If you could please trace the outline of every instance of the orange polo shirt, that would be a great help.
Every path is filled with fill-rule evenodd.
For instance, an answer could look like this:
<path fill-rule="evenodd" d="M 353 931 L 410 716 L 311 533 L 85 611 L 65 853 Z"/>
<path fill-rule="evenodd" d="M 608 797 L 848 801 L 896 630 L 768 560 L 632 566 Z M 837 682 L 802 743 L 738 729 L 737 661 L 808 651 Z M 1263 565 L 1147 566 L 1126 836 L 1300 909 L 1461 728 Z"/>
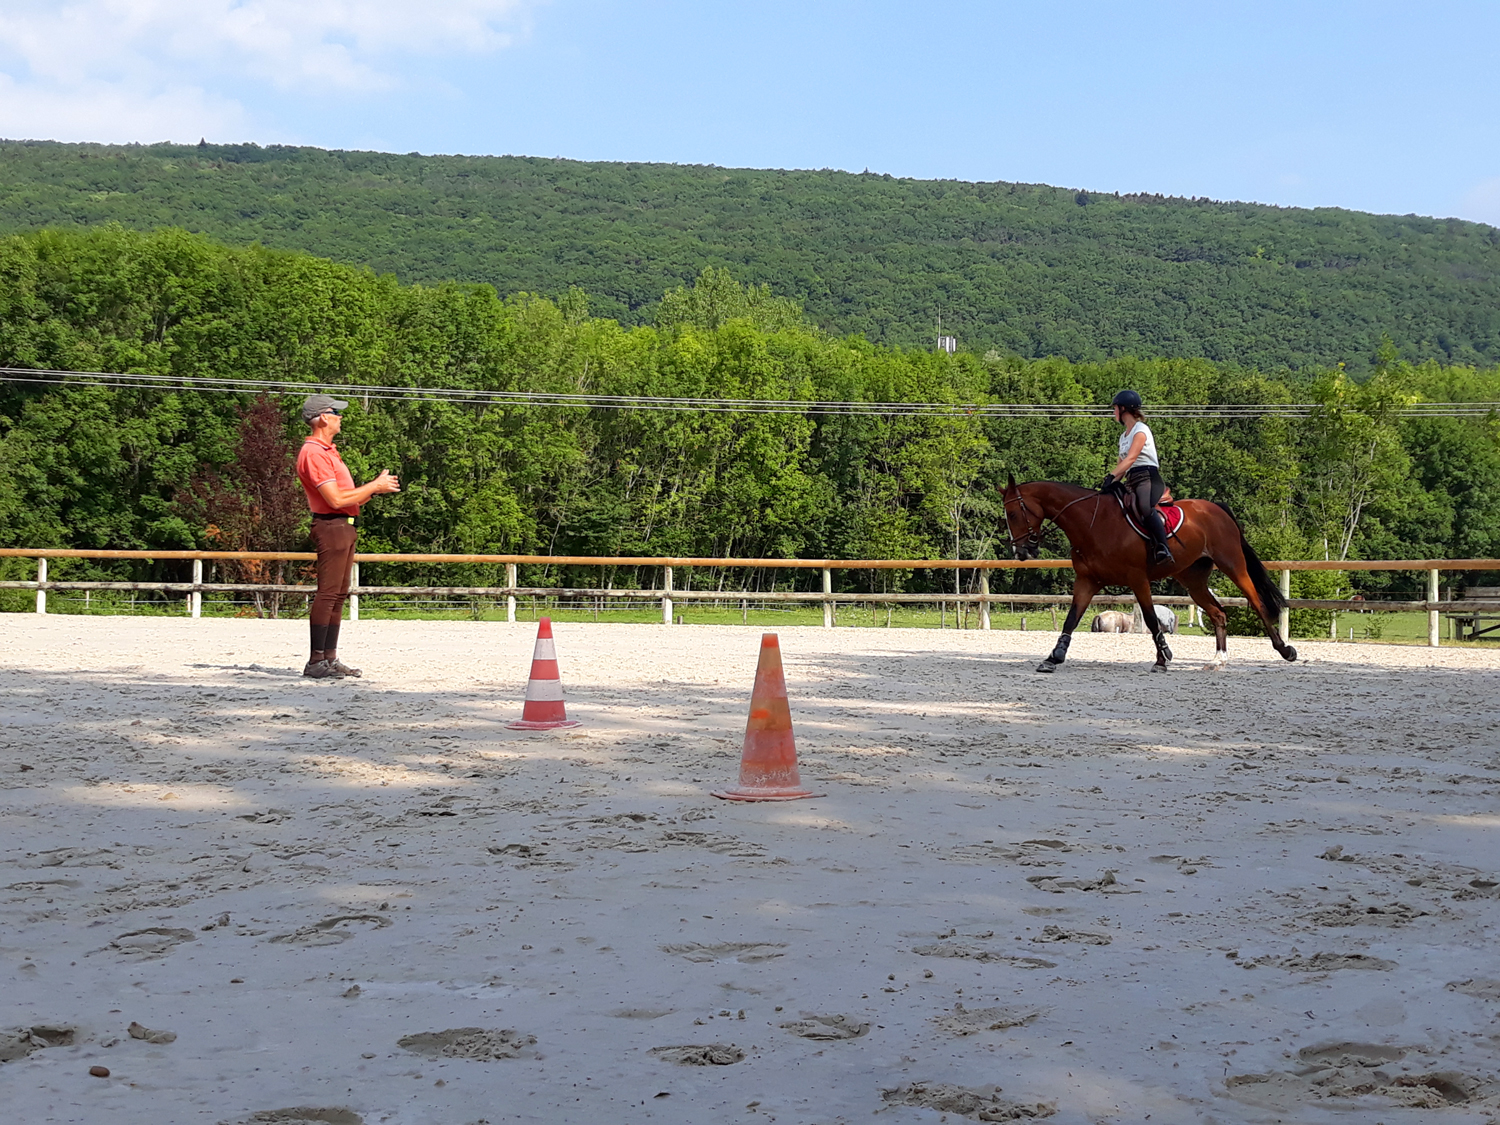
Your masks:
<path fill-rule="evenodd" d="M 332 445 L 313 438 L 307 438 L 301 447 L 296 462 L 296 473 L 304 489 L 311 511 L 317 514 L 358 516 L 360 508 L 356 505 L 335 509 L 329 505 L 318 490 L 321 485 L 331 482 L 346 491 L 354 489 L 354 482 L 337 449 Z"/>

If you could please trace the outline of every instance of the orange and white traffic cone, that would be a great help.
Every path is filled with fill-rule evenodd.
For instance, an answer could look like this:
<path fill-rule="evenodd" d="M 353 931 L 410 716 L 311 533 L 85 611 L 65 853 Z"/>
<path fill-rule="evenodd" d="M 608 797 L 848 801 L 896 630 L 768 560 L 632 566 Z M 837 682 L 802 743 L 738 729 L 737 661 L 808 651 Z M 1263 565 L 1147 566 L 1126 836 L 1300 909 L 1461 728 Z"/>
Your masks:
<path fill-rule="evenodd" d="M 822 796 L 806 789 L 801 784 L 778 637 L 769 633 L 763 635 L 744 742 L 738 787 L 712 793 L 716 798 L 745 801 L 783 801 Z"/>
<path fill-rule="evenodd" d="M 506 728 L 516 730 L 542 730 L 578 726 L 578 722 L 567 719 L 550 618 L 540 618 L 533 660 L 521 719 L 507 723 Z"/>

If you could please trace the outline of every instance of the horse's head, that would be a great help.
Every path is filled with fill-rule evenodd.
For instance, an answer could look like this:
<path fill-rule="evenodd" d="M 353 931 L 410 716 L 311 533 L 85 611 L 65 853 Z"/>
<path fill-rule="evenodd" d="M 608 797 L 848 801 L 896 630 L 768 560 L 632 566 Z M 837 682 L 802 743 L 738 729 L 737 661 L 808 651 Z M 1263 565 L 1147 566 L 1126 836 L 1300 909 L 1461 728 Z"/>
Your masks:
<path fill-rule="evenodd" d="M 1025 561 L 1039 557 L 1044 516 L 1034 502 L 1028 504 L 1020 486 L 1015 482 L 1013 474 L 1009 474 L 1003 494 L 1003 501 L 1008 533 L 1016 558 Z"/>

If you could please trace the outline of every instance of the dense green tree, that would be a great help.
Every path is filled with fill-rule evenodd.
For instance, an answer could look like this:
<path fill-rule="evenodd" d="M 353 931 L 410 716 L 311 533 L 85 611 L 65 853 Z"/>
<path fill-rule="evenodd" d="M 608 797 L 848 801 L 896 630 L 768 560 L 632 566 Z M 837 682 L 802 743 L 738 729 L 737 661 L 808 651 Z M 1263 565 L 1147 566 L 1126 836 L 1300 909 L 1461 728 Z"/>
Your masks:
<path fill-rule="evenodd" d="M 405 487 L 368 510 L 363 542 L 371 551 L 928 559 L 1002 555 L 1009 549 L 996 491 L 1009 475 L 1093 482 L 1112 462 L 1118 429 L 1105 418 L 1002 418 L 969 413 L 970 403 L 1100 404 L 1130 385 L 1152 405 L 1318 403 L 1315 417 L 1162 419 L 1155 428 L 1175 493 L 1229 503 L 1265 557 L 1493 557 L 1500 549 L 1500 420 L 1490 418 L 1402 418 L 1398 408 L 1409 401 L 1500 401 L 1500 370 L 1407 363 L 1391 347 L 1365 379 L 1334 368 L 1277 377 L 1202 359 L 1031 360 L 1003 353 L 943 355 L 828 334 L 796 315 L 796 306 L 711 270 L 668 297 L 658 324 L 631 326 L 589 314 L 590 297 L 571 289 L 556 301 L 469 284 L 403 285 L 388 275 L 261 247 L 232 249 L 177 230 L 142 234 L 111 228 L 0 239 L 0 365 L 287 381 L 301 388 L 353 389 L 341 447 L 358 479 L 392 468 Z M 205 480 L 240 481 L 247 395 L 0 382 L 0 539 L 5 545 L 152 548 L 212 546 L 210 512 L 175 500 Z M 947 404 L 951 409 L 917 416 L 798 408 L 701 410 L 588 409 L 396 396 L 422 387 L 786 402 Z M 853 589 L 951 589 L 951 569 L 842 575 Z M 410 564 L 391 581 L 492 582 L 500 573 Z M 164 574 L 160 564 L 59 563 L 57 575 Z M 772 572 L 684 576 L 697 584 L 815 582 L 814 576 Z M 1067 577 L 1037 570 L 996 575 L 997 590 L 1056 589 Z M 530 567 L 528 583 L 589 583 L 596 571 Z M 296 437 L 301 389 L 274 397 L 284 434 Z M 627 585 L 653 578 L 626 568 L 605 580 Z M 1371 591 L 1392 578 L 1378 573 L 1354 579 Z M 1312 594 L 1320 578 L 1299 576 L 1295 590 Z"/>
<path fill-rule="evenodd" d="M 300 250 L 434 286 L 451 280 L 486 283 L 502 293 L 586 291 L 594 311 L 628 325 L 692 323 L 705 329 L 741 315 L 702 291 L 693 309 L 680 308 L 684 287 L 708 265 L 756 287 L 739 298 L 766 315 L 789 315 L 785 299 L 800 303 L 811 321 L 830 332 L 902 347 L 930 348 L 938 318 L 978 355 L 990 349 L 1031 358 L 1194 357 L 1267 371 L 1329 367 L 1340 361 L 1360 372 L 1376 364 L 1383 329 L 1403 360 L 1471 364 L 1500 363 L 1500 230 L 1455 220 L 1090 192 L 1028 184 L 909 180 L 880 175 L 493 157 L 399 155 L 254 145 L 74 145 L 0 142 L 0 233 L 115 224 L 142 232 L 177 226 L 230 243 Z M 110 291 L 126 314 L 134 308 L 128 284 Z"/>

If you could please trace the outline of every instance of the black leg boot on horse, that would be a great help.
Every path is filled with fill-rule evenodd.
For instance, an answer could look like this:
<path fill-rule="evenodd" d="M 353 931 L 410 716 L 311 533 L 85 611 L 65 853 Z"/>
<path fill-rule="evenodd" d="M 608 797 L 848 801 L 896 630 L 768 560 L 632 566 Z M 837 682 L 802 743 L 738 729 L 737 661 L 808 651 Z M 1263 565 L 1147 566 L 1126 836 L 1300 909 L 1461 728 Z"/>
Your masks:
<path fill-rule="evenodd" d="M 1091 582 L 1079 578 L 1075 583 L 1073 600 L 1054 648 L 1049 656 L 1043 660 L 1036 670 L 1043 673 L 1053 673 L 1066 659 L 1074 631 L 1081 620 L 1098 588 Z"/>

